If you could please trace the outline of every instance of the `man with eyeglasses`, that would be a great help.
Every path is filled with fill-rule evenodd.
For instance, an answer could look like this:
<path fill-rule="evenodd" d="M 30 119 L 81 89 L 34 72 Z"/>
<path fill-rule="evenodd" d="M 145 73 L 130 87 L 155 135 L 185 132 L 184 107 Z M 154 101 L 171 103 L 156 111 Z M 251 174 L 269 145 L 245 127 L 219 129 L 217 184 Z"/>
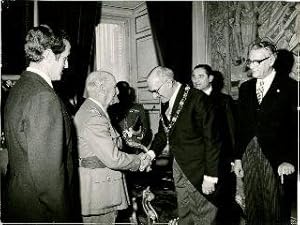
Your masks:
<path fill-rule="evenodd" d="M 154 98 L 159 98 L 163 104 L 168 102 L 169 106 L 165 113 L 162 113 L 158 131 L 151 145 L 149 153 L 153 159 L 155 155 L 159 155 L 166 146 L 174 156 L 173 167 L 173 176 L 176 189 L 178 205 L 179 224 L 185 225 L 190 224 L 204 225 L 215 224 L 218 209 L 214 204 L 215 196 L 218 191 L 219 167 L 219 156 L 222 143 L 218 129 L 217 114 L 216 109 L 209 99 L 203 92 L 175 81 L 173 71 L 165 67 L 159 66 L 153 69 L 149 74 L 147 80 L 149 91 L 152 92 Z"/>
<path fill-rule="evenodd" d="M 238 117 L 237 148 L 234 170 L 237 177 L 243 177 L 244 179 L 247 224 L 254 225 L 289 224 L 291 210 L 288 187 L 291 184 L 295 186 L 296 182 L 292 183 L 291 179 L 294 173 L 297 159 L 297 83 L 283 74 L 275 71 L 274 66 L 276 59 L 276 51 L 275 46 L 268 42 L 262 42 L 254 45 L 250 48 L 248 64 L 254 78 L 242 84 L 239 91 L 238 112 Z"/>

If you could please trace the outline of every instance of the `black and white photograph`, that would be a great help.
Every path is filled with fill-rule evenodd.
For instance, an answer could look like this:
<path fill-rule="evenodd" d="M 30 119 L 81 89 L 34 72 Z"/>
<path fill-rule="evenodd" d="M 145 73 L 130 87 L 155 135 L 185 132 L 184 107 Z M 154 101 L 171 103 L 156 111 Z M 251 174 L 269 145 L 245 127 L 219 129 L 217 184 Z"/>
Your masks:
<path fill-rule="evenodd" d="M 300 56 L 300 1 L 141 1 L 1 0 L 0 50 L 1 56 L 0 190 L 0 224 L 119 224 L 152 225 L 156 224 L 175 225 L 297 225 L 299 212 L 299 108 Z"/>

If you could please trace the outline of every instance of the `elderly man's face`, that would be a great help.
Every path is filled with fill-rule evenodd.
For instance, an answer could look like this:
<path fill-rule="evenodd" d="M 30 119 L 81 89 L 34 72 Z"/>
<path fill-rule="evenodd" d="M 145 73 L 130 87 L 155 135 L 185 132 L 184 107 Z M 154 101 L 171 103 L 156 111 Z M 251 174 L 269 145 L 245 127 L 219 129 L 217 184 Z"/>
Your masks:
<path fill-rule="evenodd" d="M 149 90 L 152 94 L 154 99 L 159 99 L 164 103 L 170 100 L 171 97 L 173 93 L 172 90 L 172 82 L 170 79 L 168 80 L 163 81 L 160 79 L 154 76 L 150 77 L 149 77 L 147 81 Z"/>
<path fill-rule="evenodd" d="M 117 94 L 118 96 L 118 90 L 116 86 L 116 81 L 114 77 L 112 77 L 112 78 L 108 85 L 107 90 L 107 104 L 110 105 L 111 105 L 118 102 Z"/>
<path fill-rule="evenodd" d="M 270 74 L 274 61 L 274 57 L 272 53 L 268 50 L 264 48 L 260 48 L 262 49 L 255 49 L 251 50 L 249 54 L 248 65 L 252 72 L 252 76 L 255 78 L 263 79 L 264 78 Z"/>

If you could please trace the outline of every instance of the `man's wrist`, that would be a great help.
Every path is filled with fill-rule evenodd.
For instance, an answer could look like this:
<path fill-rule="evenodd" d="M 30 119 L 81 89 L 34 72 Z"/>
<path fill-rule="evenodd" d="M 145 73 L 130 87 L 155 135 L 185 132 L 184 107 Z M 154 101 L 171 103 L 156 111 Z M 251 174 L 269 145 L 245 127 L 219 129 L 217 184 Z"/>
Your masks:
<path fill-rule="evenodd" d="M 204 176 L 204 180 L 215 184 L 218 182 L 218 177 L 213 177 L 205 175 Z"/>

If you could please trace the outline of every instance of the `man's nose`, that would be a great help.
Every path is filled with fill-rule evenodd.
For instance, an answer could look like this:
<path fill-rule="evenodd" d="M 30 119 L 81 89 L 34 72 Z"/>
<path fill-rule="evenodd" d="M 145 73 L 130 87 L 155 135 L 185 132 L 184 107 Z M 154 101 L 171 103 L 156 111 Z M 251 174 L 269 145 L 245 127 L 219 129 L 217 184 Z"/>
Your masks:
<path fill-rule="evenodd" d="M 255 63 L 249 63 L 248 67 L 251 71 L 254 67 L 255 69 Z"/>

